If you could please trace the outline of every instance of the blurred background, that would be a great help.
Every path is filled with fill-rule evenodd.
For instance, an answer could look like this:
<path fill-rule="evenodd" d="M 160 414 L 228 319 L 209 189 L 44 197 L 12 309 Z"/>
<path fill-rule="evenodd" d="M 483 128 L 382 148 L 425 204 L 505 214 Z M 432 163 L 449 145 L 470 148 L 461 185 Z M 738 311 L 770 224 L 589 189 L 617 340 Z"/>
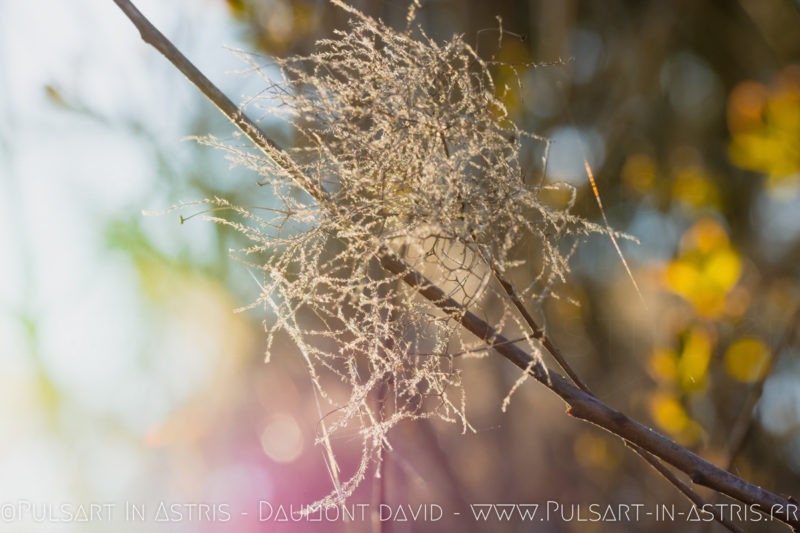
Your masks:
<path fill-rule="evenodd" d="M 230 166 L 222 154 L 185 138 L 210 133 L 229 140 L 234 130 L 161 56 L 140 41 L 135 30 L 111 1 L 0 1 L 0 531 L 369 531 L 369 519 L 320 523 L 260 520 L 269 510 L 312 502 L 332 489 L 322 448 L 314 445 L 320 420 L 304 365 L 289 342 L 265 365 L 264 311 L 233 312 L 257 298 L 258 285 L 246 266 L 227 256 L 243 237 L 223 227 L 196 219 L 182 223 L 171 205 L 219 196 L 250 206 L 266 200 L 253 175 Z M 611 226 L 640 240 L 622 245 L 646 303 L 641 302 L 608 238 L 594 237 L 578 251 L 572 276 L 545 309 L 550 335 L 600 398 L 737 474 L 775 492 L 800 496 L 800 364 L 796 334 L 800 296 L 800 3 L 789 0 L 587 2 L 423 0 L 417 20 L 436 41 L 461 33 L 482 53 L 518 67 L 497 70 L 511 116 L 527 130 L 552 139 L 546 180 L 570 182 L 578 188 L 577 212 L 599 222 L 601 216 L 583 170 L 584 156 L 592 166 Z M 478 522 L 470 517 L 469 504 L 561 502 L 566 515 L 540 524 L 540 531 L 673 531 L 674 522 L 589 523 L 570 518 L 570 504 L 672 504 L 685 513 L 690 504 L 615 439 L 565 416 L 563 403 L 533 382 L 519 389 L 506 413 L 501 402 L 519 376 L 517 369 L 495 356 L 461 362 L 473 434 L 440 422 L 409 423 L 395 429 L 385 474 L 385 502 L 393 506 L 437 503 L 447 515 L 437 522 L 386 522 L 384 531 L 522 530 L 523 522 Z M 346 25 L 347 14 L 322 0 L 140 0 L 140 9 L 235 101 L 258 92 L 263 82 L 227 47 L 276 56 L 311 52 L 315 41 Z M 406 20 L 405 0 L 362 1 L 352 5 L 399 28 Z M 334 443 L 345 469 L 354 467 L 361 450 L 356 433 Z M 113 507 L 113 520 L 78 521 L 73 510 L 94 503 Z M 271 136 L 287 146 L 293 139 L 284 125 L 267 123 Z M 358 491 L 354 504 L 372 501 L 372 480 Z M 746 531 L 775 531 L 778 525 L 750 522 Z M 720 527 L 692 522 L 687 531 L 718 531 Z M 499 45 L 497 15 L 507 33 Z M 532 156 L 531 174 L 545 171 Z"/>

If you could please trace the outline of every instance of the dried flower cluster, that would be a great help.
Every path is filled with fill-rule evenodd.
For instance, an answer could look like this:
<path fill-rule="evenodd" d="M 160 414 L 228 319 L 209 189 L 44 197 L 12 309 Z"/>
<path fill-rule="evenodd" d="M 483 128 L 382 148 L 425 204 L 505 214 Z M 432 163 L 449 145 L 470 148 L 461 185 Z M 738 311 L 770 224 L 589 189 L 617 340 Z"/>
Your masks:
<path fill-rule="evenodd" d="M 436 416 L 468 426 L 455 356 L 477 348 L 461 337 L 454 319 L 436 311 L 379 266 L 378 251 L 388 248 L 438 284 L 467 309 L 479 302 L 500 331 L 524 339 L 535 354 L 538 350 L 493 277 L 514 267 L 529 269 L 535 281 L 519 294 L 535 305 L 564 274 L 576 237 L 600 229 L 559 209 L 548 208 L 539 199 L 540 189 L 527 184 L 520 161 L 522 139 L 539 139 L 520 130 L 509 120 L 492 78 L 492 65 L 481 59 L 460 36 L 438 44 L 414 25 L 412 5 L 406 31 L 397 31 L 337 1 L 352 17 L 349 28 L 320 43 L 314 55 L 277 60 L 285 79 L 251 101 L 290 121 L 298 138 L 293 148 L 268 158 L 226 145 L 237 160 L 253 167 L 273 190 L 276 204 L 256 209 L 232 206 L 219 199 L 213 201 L 240 214 L 221 220 L 242 230 L 253 242 L 247 262 L 263 271 L 265 281 L 258 301 L 270 310 L 269 345 L 277 332 L 287 332 L 303 355 L 323 407 L 320 440 L 328 450 L 337 490 L 318 505 L 332 505 L 349 496 L 388 445 L 387 431 L 403 419 Z M 341 483 L 333 452 L 335 431 L 357 426 L 365 448 L 361 465 Z M 332 394 L 331 379 L 344 383 L 349 399 Z"/>

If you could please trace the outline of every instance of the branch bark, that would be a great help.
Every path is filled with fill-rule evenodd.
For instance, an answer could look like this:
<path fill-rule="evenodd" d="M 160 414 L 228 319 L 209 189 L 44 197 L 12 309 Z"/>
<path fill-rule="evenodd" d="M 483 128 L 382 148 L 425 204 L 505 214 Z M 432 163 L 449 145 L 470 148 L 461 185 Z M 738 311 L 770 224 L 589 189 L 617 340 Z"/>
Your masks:
<path fill-rule="evenodd" d="M 637 451 L 641 450 L 682 471 L 696 484 L 707 487 L 757 509 L 769 517 L 780 520 L 800 532 L 800 507 L 796 500 L 778 495 L 748 482 L 716 466 L 664 436 L 610 407 L 593 395 L 578 388 L 563 376 L 547 369 L 544 364 L 500 334 L 490 325 L 446 295 L 444 291 L 407 264 L 387 247 L 380 247 L 376 253 L 383 268 L 401 279 L 432 304 L 456 320 L 465 328 L 519 368 L 525 371 L 561 398 L 568 406 L 567 412 L 570 416 L 593 424 L 622 439 Z M 291 167 L 291 163 L 277 144 L 264 135 L 258 126 L 247 117 L 162 34 L 127 0 L 113 0 L 139 30 L 143 40 L 158 50 L 213 102 L 228 119 L 233 123 L 266 155 L 280 164 Z M 327 193 L 303 176 L 297 176 L 298 183 L 316 200 L 325 201 Z"/>
<path fill-rule="evenodd" d="M 381 263 L 385 269 L 399 277 L 431 303 L 460 322 L 462 326 L 521 369 L 526 371 L 567 403 L 569 415 L 591 423 L 646 451 L 688 475 L 694 483 L 710 488 L 746 504 L 755 506 L 758 510 L 795 528 L 800 528 L 798 505 L 793 500 L 773 493 L 750 483 L 716 466 L 664 436 L 605 404 L 597 398 L 581 390 L 561 375 L 550 371 L 539 361 L 497 332 L 494 328 L 474 314 L 464 308 L 421 274 L 410 267 L 389 250 L 385 249 L 380 252 Z"/>

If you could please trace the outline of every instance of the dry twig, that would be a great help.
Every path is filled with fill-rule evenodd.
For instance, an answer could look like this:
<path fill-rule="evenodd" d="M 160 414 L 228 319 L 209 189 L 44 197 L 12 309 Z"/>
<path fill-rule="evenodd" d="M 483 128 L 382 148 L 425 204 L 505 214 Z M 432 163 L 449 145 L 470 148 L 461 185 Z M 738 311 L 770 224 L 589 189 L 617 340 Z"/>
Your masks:
<path fill-rule="evenodd" d="M 493 326 L 468 309 L 488 293 L 491 276 L 515 264 L 510 252 L 522 231 L 539 238 L 544 259 L 539 277 L 545 287 L 564 276 L 568 257 L 561 254 L 551 236 L 582 235 L 605 230 L 564 212 L 555 212 L 540 205 L 535 194 L 520 187 L 515 147 L 507 138 L 526 134 L 507 122 L 483 63 L 462 41 L 455 40 L 441 47 L 429 40 L 415 41 L 407 34 L 398 34 L 337 1 L 357 19 L 349 33 L 339 33 L 339 41 L 324 41 L 322 53 L 295 61 L 278 61 L 293 83 L 311 85 L 312 93 L 293 97 L 290 117 L 306 144 L 293 152 L 283 151 L 186 59 L 128 0 L 114 0 L 140 31 L 142 38 L 166 56 L 251 140 L 261 156 L 237 148 L 237 156 L 264 175 L 300 226 L 310 226 L 311 230 L 269 234 L 257 228 L 263 222 L 246 209 L 229 206 L 257 227 L 227 220 L 255 241 L 254 251 L 280 247 L 284 255 L 260 267 L 274 281 L 263 289 L 262 299 L 279 317 L 278 327 L 289 332 L 304 354 L 319 394 L 325 396 L 316 367 L 320 364 L 353 387 L 353 396 L 331 431 L 360 416 L 373 421 L 363 430 L 365 458 L 355 475 L 335 494 L 318 505 L 331 505 L 348 496 L 364 476 L 370 456 L 380 453 L 388 429 L 404 418 L 420 417 L 420 397 L 436 397 L 438 416 L 464 421 L 463 410 L 445 389 L 458 386 L 458 376 L 447 358 L 413 358 L 426 343 L 443 350 L 460 326 L 566 401 L 570 415 L 598 426 L 627 442 L 648 460 L 654 457 L 685 473 L 694 482 L 749 505 L 798 529 L 800 525 L 793 500 L 764 490 L 712 464 L 660 434 L 612 408 L 545 366 L 531 344 L 528 352 L 502 334 L 507 322 L 518 324 L 511 311 L 524 309 L 515 291 L 500 277 L 502 288 L 512 303 Z M 369 395 L 386 384 L 390 375 L 393 412 L 377 418 L 368 406 Z M 299 325 L 297 313 L 305 305 L 323 326 L 314 330 Z M 555 357 L 564 358 L 524 312 L 525 324 Z M 387 71 L 352 72 L 361 62 L 395 61 Z M 434 285 L 419 269 L 431 267 L 428 256 L 434 256 L 442 282 Z M 489 265 L 482 265 L 468 245 L 477 239 Z M 377 261 L 389 275 L 377 279 L 370 268 Z M 440 311 L 438 315 L 425 312 L 419 298 Z M 398 279 L 411 289 L 405 294 L 392 287 Z M 398 319 L 391 319 L 399 300 L 405 313 Z M 342 345 L 332 352 L 324 345 L 333 339 Z M 421 255 L 399 255 L 414 246 Z M 417 152 L 402 151 L 414 141 Z M 356 75 L 359 86 L 346 85 Z M 303 191 L 311 202 L 297 196 Z M 386 94 L 373 92 L 391 87 Z"/>

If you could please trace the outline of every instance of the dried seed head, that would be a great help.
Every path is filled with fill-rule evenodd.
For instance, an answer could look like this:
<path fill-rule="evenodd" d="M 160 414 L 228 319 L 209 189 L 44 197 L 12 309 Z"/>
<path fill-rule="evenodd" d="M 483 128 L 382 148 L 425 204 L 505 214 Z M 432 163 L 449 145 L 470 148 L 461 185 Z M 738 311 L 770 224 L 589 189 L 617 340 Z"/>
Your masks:
<path fill-rule="evenodd" d="M 379 460 L 389 429 L 403 419 L 435 416 L 468 425 L 464 411 L 465 402 L 453 354 L 475 350 L 471 339 L 461 337 L 455 321 L 428 306 L 394 277 L 381 270 L 376 254 L 381 245 L 390 247 L 466 307 L 492 300 L 499 311 L 491 317 L 500 331 L 525 331 L 510 305 L 496 295 L 491 273 L 516 266 L 530 269 L 532 282 L 521 295 L 529 301 L 544 297 L 565 274 L 576 236 L 599 230 L 597 226 L 539 202 L 539 190 L 526 185 L 520 162 L 521 139 L 540 139 L 521 130 L 509 120 L 488 66 L 460 36 L 438 44 L 413 25 L 414 3 L 409 12 L 409 29 L 400 33 L 336 0 L 353 17 L 347 30 L 320 42 L 311 56 L 276 60 L 284 79 L 250 101 L 290 121 L 298 138 L 295 146 L 280 157 L 281 164 L 226 145 L 235 159 L 257 170 L 274 191 L 274 203 L 267 212 L 232 206 L 218 198 L 212 202 L 240 213 L 218 221 L 236 226 L 253 241 L 246 260 L 265 274 L 259 303 L 270 311 L 269 349 L 277 332 L 287 332 L 304 356 L 318 398 L 331 403 L 332 414 L 321 419 L 320 442 L 327 447 L 336 490 L 316 505 L 340 504 L 364 478 L 371 461 Z M 333 452 L 336 431 L 355 427 L 361 432 L 364 454 L 361 464 L 346 482 L 340 482 Z M 309 184 L 325 194 L 307 194 Z M 337 394 L 344 383 L 347 399 Z"/>

